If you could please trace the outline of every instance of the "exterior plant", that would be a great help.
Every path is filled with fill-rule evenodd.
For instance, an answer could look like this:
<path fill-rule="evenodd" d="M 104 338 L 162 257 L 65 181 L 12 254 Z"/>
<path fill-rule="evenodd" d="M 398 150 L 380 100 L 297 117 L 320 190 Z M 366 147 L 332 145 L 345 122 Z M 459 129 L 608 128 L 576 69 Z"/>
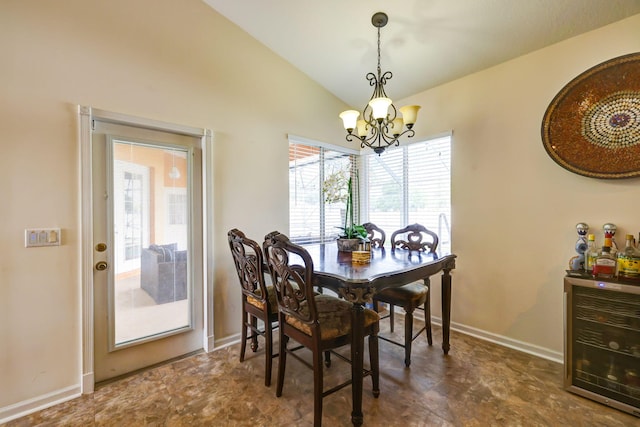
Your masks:
<path fill-rule="evenodd" d="M 347 170 L 340 170 L 329 175 L 325 180 L 323 184 L 323 191 L 326 203 L 332 203 L 345 202 L 345 210 L 344 227 L 339 227 L 342 231 L 340 238 L 352 239 L 357 238 L 366 238 L 367 233 L 363 226 L 355 223 L 354 219 L 352 178 Z"/>

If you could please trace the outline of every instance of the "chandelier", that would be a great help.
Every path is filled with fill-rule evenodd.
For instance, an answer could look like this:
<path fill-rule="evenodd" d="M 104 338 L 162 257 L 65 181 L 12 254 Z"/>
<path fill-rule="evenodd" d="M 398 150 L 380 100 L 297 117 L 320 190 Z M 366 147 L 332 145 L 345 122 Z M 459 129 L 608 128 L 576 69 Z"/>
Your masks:
<path fill-rule="evenodd" d="M 373 26 L 377 28 L 377 75 L 370 72 L 366 76 L 370 86 L 374 86 L 373 94 L 362 112 L 362 118 L 358 119 L 360 112 L 353 110 L 344 111 L 339 116 L 343 121 L 344 127 L 347 131 L 346 140 L 351 142 L 356 139 L 361 142 L 361 147 L 371 147 L 379 156 L 389 145 L 399 145 L 399 138 L 405 134 L 409 137 L 413 137 L 416 132 L 412 129 L 420 106 L 414 105 L 404 106 L 397 109 L 386 95 L 384 87 L 388 80 L 392 78 L 392 73 L 388 71 L 382 73 L 380 63 L 380 29 L 388 23 L 388 16 L 382 12 L 377 12 L 372 17 L 371 21 Z M 398 116 L 398 109 L 402 116 Z M 353 133 L 355 129 L 357 134 Z"/>

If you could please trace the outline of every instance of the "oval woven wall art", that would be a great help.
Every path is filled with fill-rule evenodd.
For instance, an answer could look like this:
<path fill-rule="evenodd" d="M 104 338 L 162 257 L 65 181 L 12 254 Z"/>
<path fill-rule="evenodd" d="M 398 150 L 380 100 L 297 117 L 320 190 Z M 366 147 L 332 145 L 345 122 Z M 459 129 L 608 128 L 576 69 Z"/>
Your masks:
<path fill-rule="evenodd" d="M 546 110 L 542 125 L 542 138 L 545 149 L 551 158 L 562 167 L 572 172 L 589 177 L 614 179 L 640 176 L 640 52 L 615 58 L 592 67 L 569 82 L 554 98 Z"/>

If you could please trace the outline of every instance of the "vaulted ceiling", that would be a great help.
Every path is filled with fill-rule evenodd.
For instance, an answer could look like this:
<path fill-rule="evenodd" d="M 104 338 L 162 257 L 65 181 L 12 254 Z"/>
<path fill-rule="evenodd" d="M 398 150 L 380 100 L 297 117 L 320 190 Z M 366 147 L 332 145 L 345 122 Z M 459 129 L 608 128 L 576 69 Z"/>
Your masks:
<path fill-rule="evenodd" d="M 381 72 L 390 71 L 394 74 L 386 86 L 387 95 L 393 99 L 400 99 L 622 19 L 640 12 L 640 0 L 334 0 L 305 1 L 300 0 L 204 0 L 207 4 L 354 108 L 361 109 L 371 97 L 371 90 L 365 78 L 366 73 L 377 71 L 377 30 L 371 23 L 372 14 L 381 10 L 389 16 L 389 23 L 381 29 Z"/>

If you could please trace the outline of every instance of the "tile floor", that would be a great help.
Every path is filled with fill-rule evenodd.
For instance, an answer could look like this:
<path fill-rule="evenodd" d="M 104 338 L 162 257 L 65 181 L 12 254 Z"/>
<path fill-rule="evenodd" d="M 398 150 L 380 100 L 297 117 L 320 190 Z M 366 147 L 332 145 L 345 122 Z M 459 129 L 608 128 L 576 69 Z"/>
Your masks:
<path fill-rule="evenodd" d="M 411 369 L 404 369 L 402 349 L 380 340 L 381 396 L 377 399 L 372 397 L 370 379 L 365 377 L 363 402 L 364 426 L 604 426 L 619 427 L 640 426 L 640 419 L 617 410 L 564 391 L 562 387 L 562 365 L 454 332 L 451 338 L 451 352 L 445 357 L 439 344 L 429 347 L 423 336 L 414 343 Z M 239 363 L 239 343 L 208 354 L 198 354 L 97 387 L 94 393 L 7 423 L 5 427 L 28 426 L 311 426 L 313 418 L 312 391 L 312 371 L 293 358 L 288 358 L 283 397 L 275 398 L 276 363 L 272 387 L 264 387 L 264 368 L 263 345 L 255 354 L 250 352 L 244 363 Z M 350 426 L 351 387 L 324 398 L 323 426 Z M 330 387 L 349 374 L 349 365 L 334 357 L 334 363 L 325 373 L 325 387 Z M 434 327 L 434 343 L 441 343 L 440 328 Z M 395 332 L 403 331 L 401 322 Z M 380 327 L 385 330 L 387 320 Z"/>

